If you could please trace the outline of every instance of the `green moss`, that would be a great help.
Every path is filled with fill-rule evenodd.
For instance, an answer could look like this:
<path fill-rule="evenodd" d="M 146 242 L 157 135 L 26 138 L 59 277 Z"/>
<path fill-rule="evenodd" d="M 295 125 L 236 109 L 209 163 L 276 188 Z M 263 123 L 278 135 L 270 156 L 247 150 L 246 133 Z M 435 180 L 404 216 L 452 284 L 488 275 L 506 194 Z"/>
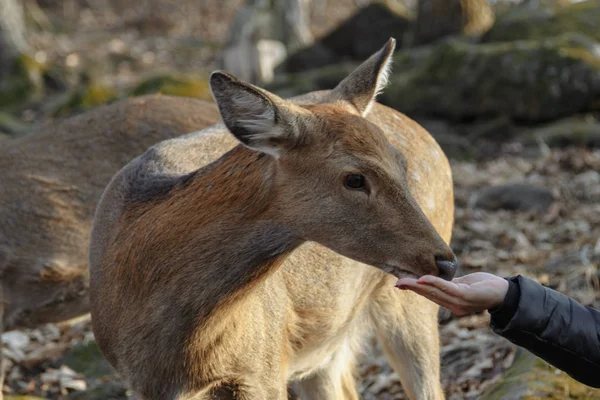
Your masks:
<path fill-rule="evenodd" d="M 97 84 L 90 84 L 87 88 L 82 95 L 81 102 L 81 106 L 86 108 L 101 105 L 109 102 L 117 97 L 116 92 L 110 88 Z"/>
<path fill-rule="evenodd" d="M 67 95 L 56 104 L 53 113 L 56 116 L 63 117 L 79 111 L 105 104 L 117 99 L 118 95 L 115 90 L 96 81 L 84 72 L 81 77 L 81 81 L 78 88 L 74 91 Z"/>
<path fill-rule="evenodd" d="M 31 127 L 31 125 L 23 122 L 12 115 L 8 113 L 2 112 L 0 110 L 0 132 L 11 136 L 27 132 Z"/>
<path fill-rule="evenodd" d="M 107 375 L 111 375 L 115 374 L 115 371 L 105 358 L 101 354 L 95 341 L 91 341 L 86 344 L 80 344 L 76 345 L 66 352 L 64 358 L 64 363 L 75 371 L 83 374 L 88 378 L 99 378 Z"/>
<path fill-rule="evenodd" d="M 600 390 L 593 389 L 574 380 L 564 373 L 551 366 L 528 352 L 518 348 L 514 363 L 501 379 L 483 394 L 480 400 L 512 400 L 516 399 L 533 400 L 543 399 L 548 400 L 592 400 L 600 397 Z"/>
<path fill-rule="evenodd" d="M 171 76 L 169 75 L 150 78 L 142 82 L 132 90 L 131 95 L 135 96 L 158 93 L 175 96 L 190 97 L 208 100 L 212 99 L 209 87 L 208 80 L 204 78 L 192 76 Z"/>
<path fill-rule="evenodd" d="M 11 108 L 19 106 L 32 98 L 41 96 L 43 89 L 42 74 L 44 71 L 44 66 L 25 54 L 21 54 L 15 61 L 7 77 L 0 81 L 0 93 L 3 93 L 0 97 L 0 108 Z"/>

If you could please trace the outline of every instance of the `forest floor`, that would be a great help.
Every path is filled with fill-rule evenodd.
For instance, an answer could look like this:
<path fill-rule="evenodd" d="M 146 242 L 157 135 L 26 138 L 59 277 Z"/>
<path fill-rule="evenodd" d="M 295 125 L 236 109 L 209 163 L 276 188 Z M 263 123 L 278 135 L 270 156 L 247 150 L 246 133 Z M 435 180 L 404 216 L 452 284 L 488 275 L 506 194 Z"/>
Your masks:
<path fill-rule="evenodd" d="M 581 148 L 550 149 L 539 146 L 533 152 L 516 142 L 500 145 L 496 157 L 477 161 L 452 161 L 456 197 L 455 225 L 452 246 L 463 264 L 461 274 L 484 270 L 504 276 L 522 274 L 574 297 L 585 305 L 600 307 L 600 288 L 598 268 L 600 255 L 600 152 Z M 152 8 L 153 1 L 140 1 L 146 8 L 119 6 L 120 2 L 89 1 L 98 8 L 79 6 L 84 1 L 66 1 L 63 8 L 46 8 L 33 19 L 40 29 L 31 34 L 34 59 L 41 62 L 60 66 L 75 73 L 92 70 L 97 78 L 113 88 L 132 87 L 149 74 L 178 72 L 205 75 L 216 65 L 219 48 L 225 43 L 229 21 L 243 0 L 224 0 L 217 2 L 184 2 L 174 7 L 171 1 L 164 1 L 159 9 Z M 99 357 L 94 344 L 89 319 L 84 318 L 65 324 L 44 326 L 37 329 L 9 332 L 2 336 L 6 368 L 5 393 L 38 396 L 48 399 L 96 399 L 90 390 L 97 385 L 108 387 L 111 394 L 101 394 L 97 399 L 122 399 L 128 397 L 114 373 Z M 515 347 L 490 331 L 488 313 L 459 318 L 444 313 L 441 322 L 442 382 L 449 399 L 477 399 L 512 364 Z M 489 186 L 504 183 L 520 183 L 548 188 L 554 193 L 555 202 L 544 212 L 488 211 L 472 208 L 474 193 Z M 373 340 L 366 344 L 358 369 L 358 380 L 362 399 L 369 400 L 405 399 L 400 382 L 387 363 L 378 344 Z M 356 2 L 348 1 L 321 1 L 322 9 L 315 13 L 314 30 L 317 36 L 356 9 Z M 17 116 L 22 123 L 34 126 L 51 117 L 44 105 L 57 97 L 43 96 L 22 109 Z M 189 14 L 200 15 L 201 23 L 195 24 Z M 168 35 L 160 35 L 157 31 L 169 31 Z"/>

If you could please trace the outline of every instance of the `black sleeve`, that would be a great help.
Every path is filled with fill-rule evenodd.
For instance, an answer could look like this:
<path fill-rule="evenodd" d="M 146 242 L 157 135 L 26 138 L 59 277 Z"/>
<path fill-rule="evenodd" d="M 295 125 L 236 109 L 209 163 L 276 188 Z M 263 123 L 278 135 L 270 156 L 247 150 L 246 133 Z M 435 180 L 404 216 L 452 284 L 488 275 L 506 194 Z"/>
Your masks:
<path fill-rule="evenodd" d="M 554 366 L 562 370 L 575 379 L 589 386 L 600 388 L 600 311 L 582 305 L 567 296 L 521 276 L 509 278 L 509 291 L 502 306 L 491 311 L 491 328 L 498 334 L 506 338 L 515 344 L 525 348 Z M 518 297 L 515 304 L 515 290 L 518 290 Z M 516 285 L 510 297 L 511 285 Z"/>

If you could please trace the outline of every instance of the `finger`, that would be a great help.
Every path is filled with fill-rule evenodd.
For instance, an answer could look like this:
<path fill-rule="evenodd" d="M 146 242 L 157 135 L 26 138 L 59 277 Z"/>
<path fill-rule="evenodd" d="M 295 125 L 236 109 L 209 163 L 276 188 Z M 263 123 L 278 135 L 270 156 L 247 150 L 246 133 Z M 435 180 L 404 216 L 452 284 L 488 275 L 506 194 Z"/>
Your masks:
<path fill-rule="evenodd" d="M 498 278 L 493 275 L 488 273 L 481 272 L 477 272 L 458 277 L 453 279 L 453 282 L 458 283 L 462 283 L 470 285 L 470 284 L 496 278 Z"/>
<path fill-rule="evenodd" d="M 432 276 L 424 276 L 417 281 L 419 284 L 423 284 L 435 287 L 453 297 L 461 299 L 466 297 L 468 287 L 464 286 L 460 286 L 453 282 L 450 282 L 437 277 Z"/>
<path fill-rule="evenodd" d="M 406 286 L 406 288 L 420 295 L 425 297 L 434 302 L 440 304 L 440 302 L 443 302 L 457 306 L 462 306 L 462 301 L 448 294 L 436 287 L 424 284 L 417 283 L 416 285 L 410 284 Z"/>
<path fill-rule="evenodd" d="M 400 280 L 399 278 L 395 286 L 399 288 L 402 288 L 402 286 L 415 285 L 417 284 L 417 279 L 411 278 L 401 278 Z"/>

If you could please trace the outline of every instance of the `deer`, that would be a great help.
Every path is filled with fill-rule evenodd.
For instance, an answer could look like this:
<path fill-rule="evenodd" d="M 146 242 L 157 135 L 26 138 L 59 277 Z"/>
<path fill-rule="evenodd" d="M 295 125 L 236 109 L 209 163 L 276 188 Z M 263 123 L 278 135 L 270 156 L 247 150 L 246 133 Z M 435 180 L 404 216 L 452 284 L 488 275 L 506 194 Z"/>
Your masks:
<path fill-rule="evenodd" d="M 376 102 L 376 96 L 386 85 L 396 41 L 392 38 L 331 90 L 314 92 L 286 99 L 238 79 L 223 71 L 214 71 L 208 81 L 223 122 L 205 129 L 158 143 L 118 172 L 104 191 L 95 214 L 90 241 L 90 298 L 92 329 L 101 352 L 114 367 L 139 400 L 286 399 L 288 387 L 302 399 L 359 399 L 353 371 L 365 337 L 375 333 L 410 399 L 444 399 L 440 378 L 440 357 L 437 306 L 424 298 L 394 288 L 398 277 L 432 274 L 451 280 L 459 264 L 449 245 L 453 222 L 453 186 L 449 161 L 434 139 L 412 119 Z"/>
<path fill-rule="evenodd" d="M 46 323 L 57 323 L 89 314 L 89 288 L 88 247 L 92 222 L 96 205 L 104 189 L 114 175 L 132 159 L 140 155 L 155 143 L 215 124 L 219 119 L 217 108 L 212 102 L 169 96 L 149 95 L 124 100 L 68 118 L 47 123 L 28 135 L 0 141 L 0 332 L 26 328 L 34 328 Z"/>

